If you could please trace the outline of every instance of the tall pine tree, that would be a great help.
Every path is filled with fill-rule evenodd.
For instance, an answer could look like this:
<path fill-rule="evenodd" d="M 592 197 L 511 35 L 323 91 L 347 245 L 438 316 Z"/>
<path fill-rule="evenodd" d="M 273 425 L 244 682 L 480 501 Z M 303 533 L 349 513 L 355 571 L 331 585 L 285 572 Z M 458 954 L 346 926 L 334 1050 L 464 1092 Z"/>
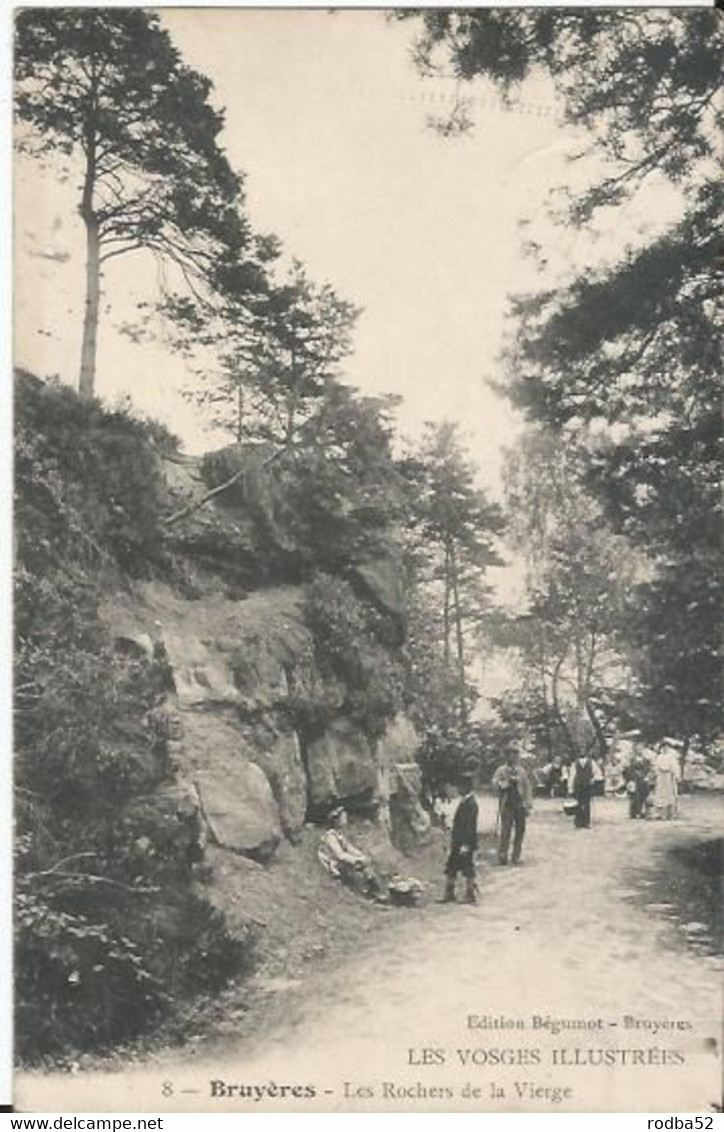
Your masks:
<path fill-rule="evenodd" d="M 252 234 L 240 211 L 243 203 L 241 179 L 230 166 L 217 141 L 225 119 L 210 103 L 211 80 L 184 65 L 177 50 L 156 16 L 140 9 L 30 9 L 17 14 L 15 53 L 16 103 L 21 149 L 40 158 L 53 152 L 64 154 L 80 172 L 77 206 L 86 231 L 85 307 L 79 380 L 80 395 L 89 399 L 94 393 L 102 267 L 114 258 L 144 248 L 174 263 L 188 286 L 195 291 L 229 276 L 228 266 L 236 263 L 235 284 L 256 288 L 263 276 Z M 238 263 L 246 265 L 246 278 L 239 276 Z"/>

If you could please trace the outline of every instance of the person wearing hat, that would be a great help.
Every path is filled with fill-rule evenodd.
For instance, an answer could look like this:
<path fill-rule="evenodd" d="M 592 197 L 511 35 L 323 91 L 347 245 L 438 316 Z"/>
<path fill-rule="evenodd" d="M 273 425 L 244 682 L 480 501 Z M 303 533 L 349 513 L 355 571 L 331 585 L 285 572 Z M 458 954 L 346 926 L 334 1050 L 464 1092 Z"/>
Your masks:
<path fill-rule="evenodd" d="M 681 777 L 680 757 L 677 750 L 684 746 L 675 739 L 665 738 L 658 744 L 657 751 L 653 763 L 653 768 L 655 779 L 653 801 L 653 806 L 656 817 L 663 820 L 670 820 L 678 814 L 678 788 Z"/>
<path fill-rule="evenodd" d="M 499 810 L 500 834 L 498 860 L 501 865 L 507 865 L 512 835 L 513 843 L 511 859 L 513 864 L 519 864 L 526 825 L 527 817 L 532 808 L 533 792 L 529 777 L 520 764 L 518 750 L 511 745 L 506 752 L 506 761 L 494 773 L 492 782 L 499 794 Z"/>
<path fill-rule="evenodd" d="M 372 861 L 347 838 L 343 831 L 347 823 L 347 813 L 343 806 L 336 806 L 329 812 L 327 819 L 327 829 L 318 848 L 318 860 L 331 875 L 363 895 L 373 898 L 380 898 L 383 893 L 383 887 L 375 871 Z"/>
<path fill-rule="evenodd" d="M 456 900 L 455 889 L 457 876 L 460 872 L 466 879 L 465 902 L 473 904 L 477 904 L 477 889 L 475 869 L 475 854 L 477 849 L 478 827 L 478 803 L 473 788 L 473 780 L 471 775 L 465 774 L 460 779 L 460 788 L 461 798 L 457 806 L 452 824 L 450 852 L 445 866 L 446 882 L 444 902 L 452 902 Z"/>
<path fill-rule="evenodd" d="M 541 786 L 547 796 L 553 798 L 562 798 L 566 796 L 568 785 L 568 772 L 561 755 L 555 755 L 550 762 L 541 769 Z"/>
<path fill-rule="evenodd" d="M 623 775 L 629 800 L 629 815 L 631 819 L 646 818 L 647 814 L 647 803 L 651 787 L 652 767 L 642 748 L 636 744 L 630 759 L 623 771 Z"/>
<path fill-rule="evenodd" d="M 589 752 L 583 751 L 571 765 L 569 775 L 569 795 L 575 800 L 576 806 L 573 811 L 575 828 L 591 828 L 591 808 L 592 800 L 599 784 L 603 782 L 603 773 L 599 765 Z"/>

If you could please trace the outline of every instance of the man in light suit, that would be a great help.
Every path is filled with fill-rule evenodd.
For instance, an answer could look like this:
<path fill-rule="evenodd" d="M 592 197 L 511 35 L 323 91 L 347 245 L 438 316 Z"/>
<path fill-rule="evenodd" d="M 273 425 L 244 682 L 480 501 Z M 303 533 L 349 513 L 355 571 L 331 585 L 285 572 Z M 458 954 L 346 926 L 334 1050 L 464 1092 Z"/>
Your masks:
<path fill-rule="evenodd" d="M 520 764 L 518 752 L 512 745 L 506 753 L 506 762 L 497 769 L 492 781 L 499 794 L 500 839 L 499 843 L 498 860 L 501 865 L 507 865 L 511 836 L 513 843 L 511 859 L 513 864 L 519 864 L 526 827 L 527 817 L 532 808 L 533 794 L 531 782 L 526 772 Z"/>

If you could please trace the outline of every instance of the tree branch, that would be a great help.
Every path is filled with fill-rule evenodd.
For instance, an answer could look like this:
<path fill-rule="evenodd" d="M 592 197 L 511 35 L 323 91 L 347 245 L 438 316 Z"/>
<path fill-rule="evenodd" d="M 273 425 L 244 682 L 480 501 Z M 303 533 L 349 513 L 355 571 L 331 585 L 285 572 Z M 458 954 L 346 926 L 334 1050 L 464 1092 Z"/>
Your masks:
<path fill-rule="evenodd" d="M 163 526 L 169 526 L 199 509 L 211 500 L 241 480 L 251 470 L 257 471 L 269 467 L 277 458 L 289 450 L 282 446 L 274 452 L 270 457 L 253 467 L 244 467 L 238 470 L 227 480 L 209 491 L 200 499 L 195 501 L 162 520 Z"/>

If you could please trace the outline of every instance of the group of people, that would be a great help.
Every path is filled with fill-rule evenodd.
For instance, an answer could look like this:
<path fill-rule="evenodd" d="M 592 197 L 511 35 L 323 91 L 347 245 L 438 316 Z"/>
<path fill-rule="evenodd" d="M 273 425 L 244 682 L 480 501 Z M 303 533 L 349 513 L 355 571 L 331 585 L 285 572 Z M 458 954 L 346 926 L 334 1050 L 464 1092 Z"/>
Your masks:
<path fill-rule="evenodd" d="M 662 743 L 652 761 L 640 747 L 635 749 L 623 770 L 623 778 L 629 801 L 629 815 L 633 820 L 653 815 L 667 819 L 676 816 L 680 773 L 679 759 L 670 746 Z M 528 816 L 532 809 L 534 792 L 531 777 L 521 763 L 518 750 L 512 745 L 506 753 L 505 761 L 493 773 L 492 784 L 498 795 L 497 856 L 500 865 L 520 863 Z M 445 866 L 444 902 L 455 902 L 457 877 L 461 875 L 465 881 L 465 903 L 477 903 L 476 857 L 478 838 L 478 804 L 472 775 L 466 774 L 459 779 L 460 797 L 452 821 L 449 852 Z M 391 889 L 385 887 L 370 858 L 350 842 L 344 833 L 347 817 L 344 807 L 338 806 L 329 815 L 326 832 L 318 849 L 319 860 L 329 873 L 362 895 L 376 900 L 388 901 Z M 603 792 L 604 776 L 600 763 L 589 753 L 583 753 L 568 765 L 557 759 L 547 768 L 547 791 L 551 796 L 564 798 L 564 810 L 573 817 L 575 828 L 590 829 L 593 796 Z M 422 886 L 411 878 L 392 878 L 392 892 L 398 884 L 400 902 L 415 903 Z"/>
<path fill-rule="evenodd" d="M 498 860 L 501 865 L 513 864 L 517 865 L 520 861 L 527 819 L 533 804 L 533 790 L 530 777 L 520 763 L 517 749 L 509 748 L 505 762 L 495 771 L 492 782 L 499 796 L 498 815 Z M 446 880 L 444 902 L 452 902 L 456 900 L 455 887 L 458 874 L 462 874 L 466 881 L 465 898 L 466 903 L 477 903 L 478 895 L 475 864 L 478 834 L 478 805 L 471 776 L 465 776 L 460 783 L 462 797 L 456 809 L 452 824 L 450 850 L 445 868 Z"/>
<path fill-rule="evenodd" d="M 615 767 L 617 782 L 608 786 L 615 794 L 622 787 L 628 796 L 630 819 L 640 819 L 652 817 L 668 820 L 676 816 L 678 809 L 678 792 L 682 774 L 676 740 L 667 739 L 661 741 L 653 752 L 643 747 L 640 742 L 633 743 L 626 759 Z M 590 798 L 604 791 L 604 775 L 600 762 L 591 756 L 584 756 L 568 764 L 560 756 L 556 756 L 537 772 L 535 784 L 538 791 L 549 797 L 567 799 L 566 810 L 575 815 L 577 827 L 584 828 L 590 826 Z"/>
<path fill-rule="evenodd" d="M 672 747 L 663 742 L 651 761 L 641 749 L 636 749 L 624 770 L 630 818 L 654 816 L 667 820 L 676 816 L 678 808 L 678 791 L 681 774 L 678 756 Z M 521 764 L 517 750 L 511 746 L 506 755 L 506 761 L 493 773 L 492 784 L 498 793 L 497 852 L 499 865 L 517 865 L 520 861 L 527 820 L 533 805 L 533 788 L 530 776 Z M 444 902 L 455 901 L 455 879 L 461 873 L 466 881 L 465 902 L 477 903 L 475 856 L 477 841 L 478 806 L 471 776 L 466 776 L 460 781 L 461 797 L 452 822 L 450 850 L 445 867 L 446 880 Z M 575 829 L 591 828 L 592 798 L 603 792 L 604 774 L 601 765 L 591 754 L 585 752 L 567 765 L 560 759 L 555 760 L 548 769 L 547 791 L 550 796 L 564 798 L 564 809 L 573 819 Z"/>
<path fill-rule="evenodd" d="M 678 814 L 678 793 L 681 776 L 680 758 L 670 743 L 662 742 L 651 759 L 640 746 L 636 746 L 628 762 L 623 769 L 623 779 L 629 800 L 629 815 L 631 819 L 642 819 L 653 817 L 662 820 L 671 820 Z"/>

